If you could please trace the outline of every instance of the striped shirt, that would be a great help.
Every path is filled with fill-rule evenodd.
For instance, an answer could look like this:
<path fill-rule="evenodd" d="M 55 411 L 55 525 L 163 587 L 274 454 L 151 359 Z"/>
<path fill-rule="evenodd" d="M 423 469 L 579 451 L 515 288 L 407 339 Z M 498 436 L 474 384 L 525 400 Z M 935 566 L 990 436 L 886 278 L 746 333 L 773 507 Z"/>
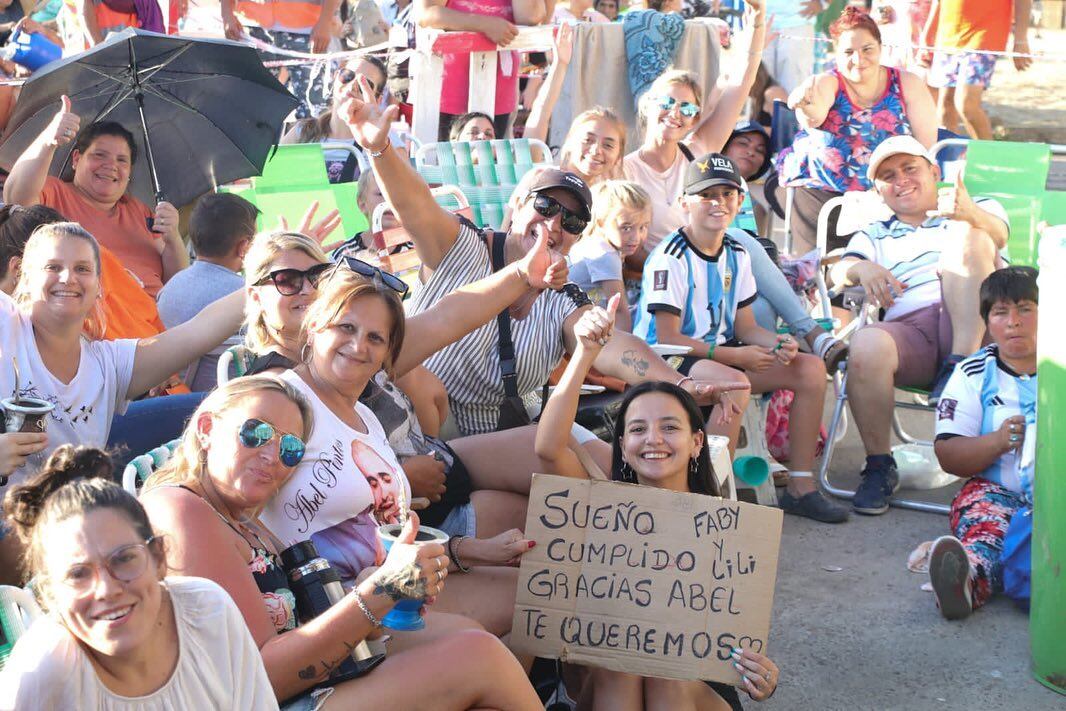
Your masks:
<path fill-rule="evenodd" d="M 1037 397 L 1037 374 L 1018 374 L 999 358 L 997 345 L 992 343 L 961 362 L 954 370 L 938 402 L 936 428 L 936 440 L 942 440 L 957 436 L 976 437 L 997 431 L 1006 419 L 1013 416 L 1024 415 L 1028 424 L 1035 424 Z M 1008 450 L 979 475 L 1017 493 L 1031 493 L 1024 490 L 1019 475 L 1018 453 Z M 1026 436 L 1032 436 L 1031 429 Z"/>
<path fill-rule="evenodd" d="M 757 294 L 749 256 L 746 250 L 726 233 L 717 254 L 709 257 L 694 246 L 683 229 L 679 229 L 659 243 L 650 253 L 644 266 L 642 286 L 633 329 L 634 334 L 651 344 L 659 343 L 656 325 L 656 312 L 663 311 L 680 317 L 680 334 L 710 343 L 723 344 L 735 338 L 734 324 L 737 311 L 753 302 Z"/>
<path fill-rule="evenodd" d="M 846 248 L 844 256 L 870 260 L 888 269 L 906 288 L 885 314 L 885 320 L 894 320 L 927 306 L 941 302 L 939 271 L 943 240 L 950 231 L 970 229 L 968 224 L 939 217 L 930 218 L 918 226 L 906 224 L 894 216 L 887 220 L 875 222 L 853 235 Z M 974 201 L 978 207 L 1006 223 L 1008 219 L 1003 207 L 995 200 L 977 197 Z"/>
<path fill-rule="evenodd" d="M 451 409 L 459 429 L 465 435 L 489 432 L 496 430 L 500 407 L 505 398 L 499 360 L 499 334 L 496 318 L 429 357 L 423 364 L 440 379 L 448 392 Z M 572 313 L 589 303 L 583 291 L 569 283 L 562 291 L 546 291 L 537 298 L 528 316 L 524 320 L 511 320 L 511 330 L 517 358 L 517 387 L 520 396 L 539 390 L 564 355 L 563 323 Z M 410 315 L 424 312 L 453 290 L 488 276 L 493 272 L 489 250 L 479 231 L 463 219 L 457 239 L 426 283 L 416 290 L 406 304 Z"/>

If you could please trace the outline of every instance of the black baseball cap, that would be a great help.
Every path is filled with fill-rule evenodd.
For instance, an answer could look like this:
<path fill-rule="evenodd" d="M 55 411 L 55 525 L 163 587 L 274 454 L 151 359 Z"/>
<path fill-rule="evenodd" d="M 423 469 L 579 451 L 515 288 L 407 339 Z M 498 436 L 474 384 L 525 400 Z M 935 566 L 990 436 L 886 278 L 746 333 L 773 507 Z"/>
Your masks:
<path fill-rule="evenodd" d="M 746 186 L 736 164 L 728 157 L 719 153 L 709 153 L 690 162 L 686 171 L 684 190 L 685 195 L 695 195 L 710 187 L 720 185 L 726 185 L 734 187 L 743 192 Z"/>
<path fill-rule="evenodd" d="M 738 136 L 746 134 L 759 134 L 764 138 L 766 150 L 763 163 L 751 178 L 752 180 L 756 180 L 765 175 L 768 171 L 772 162 L 770 138 L 765 128 L 756 121 L 750 120 L 745 120 L 737 123 L 729 138 L 726 142 L 726 146 Z"/>
<path fill-rule="evenodd" d="M 573 173 L 551 168 L 540 173 L 529 188 L 529 193 L 537 193 L 556 188 L 567 190 L 579 199 L 579 215 L 586 220 L 591 220 L 591 211 L 592 195 L 589 187 L 580 177 Z"/>

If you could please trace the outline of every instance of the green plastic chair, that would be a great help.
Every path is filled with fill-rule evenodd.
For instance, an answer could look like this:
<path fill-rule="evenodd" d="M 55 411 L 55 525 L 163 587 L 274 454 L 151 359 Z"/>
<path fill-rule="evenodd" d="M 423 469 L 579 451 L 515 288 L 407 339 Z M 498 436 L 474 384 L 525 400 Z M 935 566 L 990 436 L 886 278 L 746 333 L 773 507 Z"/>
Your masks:
<path fill-rule="evenodd" d="M 757 227 L 755 218 L 754 207 L 749 193 L 745 193 L 743 202 L 739 212 L 731 224 L 731 226 L 751 232 L 756 233 L 758 228 Z"/>
<path fill-rule="evenodd" d="M 535 166 L 550 165 L 550 150 L 546 144 L 536 139 L 511 139 L 473 142 L 444 142 L 422 145 L 415 154 L 416 169 L 429 185 L 457 185 L 468 199 L 476 223 L 499 230 L 506 206 L 514 189 L 525 174 Z M 534 158 L 534 148 L 539 152 L 539 160 Z"/>
<path fill-rule="evenodd" d="M 322 242 L 325 249 L 369 228 L 369 221 L 359 210 L 357 203 L 358 183 L 329 183 L 325 165 L 324 150 L 336 149 L 347 150 L 358 156 L 358 152 L 348 143 L 315 143 L 304 144 L 279 145 L 269 158 L 261 176 L 252 179 L 250 185 L 239 184 L 221 188 L 239 195 L 256 205 L 261 211 L 257 223 L 258 230 L 271 229 L 277 226 L 279 217 L 284 217 L 291 227 L 298 225 L 311 202 L 316 200 L 320 203 L 316 216 L 320 217 L 337 208 L 341 217 L 341 224 Z"/>
<path fill-rule="evenodd" d="M 1036 228 L 1041 219 L 1043 202 L 1050 161 L 1050 148 L 1045 144 L 972 140 L 967 146 L 964 180 L 967 189 L 971 195 L 993 198 L 999 202 L 1007 212 L 1010 229 L 1007 249 L 1011 264 L 1035 266 L 1039 235 Z"/>
<path fill-rule="evenodd" d="M 180 443 L 181 439 L 174 439 L 132 459 L 126 466 L 123 472 L 122 482 L 123 488 L 136 497 L 142 484 L 154 471 L 166 463 Z"/>

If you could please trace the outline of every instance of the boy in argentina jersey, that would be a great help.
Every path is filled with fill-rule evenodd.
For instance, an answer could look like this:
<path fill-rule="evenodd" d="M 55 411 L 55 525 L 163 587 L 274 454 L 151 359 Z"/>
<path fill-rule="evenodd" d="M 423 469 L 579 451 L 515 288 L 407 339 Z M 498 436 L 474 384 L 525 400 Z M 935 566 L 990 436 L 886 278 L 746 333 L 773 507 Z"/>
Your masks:
<path fill-rule="evenodd" d="M 1029 267 L 1011 267 L 993 272 L 980 287 L 980 311 L 993 342 L 963 361 L 952 375 L 937 405 L 935 450 L 942 469 L 967 480 L 951 505 L 950 524 L 953 536 L 943 536 L 935 542 L 930 555 L 930 577 L 942 614 L 949 619 L 963 618 L 1003 588 L 1003 562 L 1004 539 L 1016 513 L 1031 504 L 1037 399 L 1037 318 L 1038 302 L 1037 271 Z"/>
<path fill-rule="evenodd" d="M 728 235 L 728 228 L 743 203 L 745 185 L 734 162 L 722 154 L 708 154 L 688 164 L 682 204 L 687 224 L 661 241 L 652 251 L 644 265 L 642 291 L 633 332 L 649 342 L 691 347 L 690 354 L 678 360 L 676 367 L 685 376 L 696 363 L 708 359 L 730 366 L 748 378 L 753 394 L 785 389 L 794 392 L 789 428 L 792 470 L 786 492 L 778 500 L 786 512 L 825 522 L 846 521 L 848 510 L 819 493 L 812 474 L 826 386 L 826 371 L 821 358 L 799 352 L 797 342 L 790 336 L 773 333 L 757 325 L 751 307 L 757 291 L 748 253 Z"/>

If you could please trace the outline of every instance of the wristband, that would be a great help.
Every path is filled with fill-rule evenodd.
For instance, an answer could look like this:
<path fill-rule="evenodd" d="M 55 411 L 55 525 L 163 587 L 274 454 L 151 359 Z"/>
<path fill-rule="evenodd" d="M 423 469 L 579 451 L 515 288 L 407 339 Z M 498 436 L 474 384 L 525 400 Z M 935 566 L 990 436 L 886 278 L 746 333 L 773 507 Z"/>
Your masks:
<path fill-rule="evenodd" d="M 368 148 L 366 152 L 372 158 L 379 158 L 391 145 L 391 138 L 387 138 L 386 144 L 378 151 L 373 151 Z"/>
<path fill-rule="evenodd" d="M 716 343 L 710 343 L 706 357 L 709 360 L 713 360 L 713 354 L 716 347 Z"/>
<path fill-rule="evenodd" d="M 361 610 L 370 622 L 374 628 L 378 628 L 382 627 L 382 623 L 369 609 L 357 591 L 353 589 L 352 594 Z"/>
<path fill-rule="evenodd" d="M 460 573 L 468 573 L 471 569 L 468 567 L 463 565 L 458 554 L 458 546 L 469 536 L 458 536 L 449 539 L 447 549 L 449 558 L 454 562 Z"/>

